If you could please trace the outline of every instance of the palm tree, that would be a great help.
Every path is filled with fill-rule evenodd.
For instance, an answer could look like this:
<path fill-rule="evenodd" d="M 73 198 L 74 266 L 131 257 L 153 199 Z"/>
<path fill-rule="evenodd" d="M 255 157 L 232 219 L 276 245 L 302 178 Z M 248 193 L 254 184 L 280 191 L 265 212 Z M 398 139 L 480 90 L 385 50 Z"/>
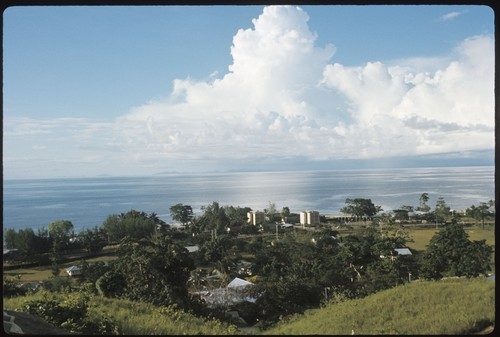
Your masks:
<path fill-rule="evenodd" d="M 419 212 L 420 211 L 426 212 L 430 210 L 430 208 L 427 204 L 427 202 L 429 199 L 428 193 L 422 193 L 419 200 L 420 201 L 420 205 L 418 208 Z"/>

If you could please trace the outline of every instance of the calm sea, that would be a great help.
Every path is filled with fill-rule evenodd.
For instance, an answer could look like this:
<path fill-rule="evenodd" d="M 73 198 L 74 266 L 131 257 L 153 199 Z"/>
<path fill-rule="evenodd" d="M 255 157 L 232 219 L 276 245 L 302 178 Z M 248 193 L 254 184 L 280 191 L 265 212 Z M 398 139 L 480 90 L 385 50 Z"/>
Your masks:
<path fill-rule="evenodd" d="M 405 205 L 418 206 L 421 193 L 428 193 L 430 198 L 428 204 L 433 208 L 438 197 L 442 197 L 452 209 L 461 210 L 495 198 L 494 185 L 494 167 L 450 167 L 444 168 L 381 169 L 317 171 L 187 174 L 178 174 L 144 177 L 119 177 L 67 179 L 21 180 L 3 180 L 3 228 L 20 229 L 30 227 L 36 230 L 58 219 L 70 220 L 74 224 L 75 232 L 101 225 L 108 215 L 134 210 L 157 213 L 165 222 L 171 222 L 169 207 L 177 203 L 191 205 L 196 215 L 201 214 L 201 206 L 217 201 L 220 205 L 247 206 L 255 210 L 264 210 L 272 201 L 278 210 L 286 206 L 296 213 L 305 210 L 316 210 L 323 214 L 337 214 L 345 204 L 345 198 L 371 198 L 374 203 L 387 211 Z"/>

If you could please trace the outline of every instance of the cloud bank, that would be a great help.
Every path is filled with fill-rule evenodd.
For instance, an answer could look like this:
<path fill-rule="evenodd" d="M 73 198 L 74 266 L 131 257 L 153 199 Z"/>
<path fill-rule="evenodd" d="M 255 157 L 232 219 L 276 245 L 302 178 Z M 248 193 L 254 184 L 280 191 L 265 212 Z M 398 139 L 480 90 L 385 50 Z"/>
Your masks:
<path fill-rule="evenodd" d="M 314 160 L 358 159 L 421 155 L 494 149 L 494 40 L 492 36 L 474 36 L 465 40 L 445 58 L 418 58 L 384 62 L 375 60 L 356 67 L 335 63 L 335 45 L 316 46 L 317 34 L 309 30 L 307 12 L 295 6 L 269 6 L 254 20 L 252 28 L 240 30 L 234 35 L 231 48 L 232 63 L 225 75 L 210 74 L 210 80 L 174 79 L 172 92 L 163 99 L 137 106 L 112 123 L 93 123 L 83 120 L 72 121 L 82 129 L 67 137 L 68 141 L 78 145 L 80 152 L 87 144 L 89 149 L 97 143 L 91 140 L 101 139 L 101 150 L 88 150 L 88 160 L 102 163 L 114 158 L 124 164 L 155 168 L 173 168 L 189 170 L 188 166 L 204 169 L 223 169 L 224 160 L 247 162 L 272 157 L 279 159 L 302 158 Z M 15 134 L 50 132 L 51 124 L 33 128 L 30 120 L 22 120 L 10 129 L 12 138 Z"/>
<path fill-rule="evenodd" d="M 348 67 L 331 61 L 336 48 L 332 45 L 321 47 L 315 46 L 316 35 L 307 28 L 308 16 L 300 7 L 265 7 L 263 13 L 253 21 L 254 29 L 239 30 L 234 37 L 231 52 L 233 60 L 225 77 L 208 82 L 189 80 L 175 80 L 173 93 L 164 102 L 152 102 L 134 109 L 121 120 L 130 145 L 153 152 L 160 156 L 205 156 L 217 158 L 256 156 L 304 156 L 314 159 L 363 158 L 400 155 L 416 155 L 455 151 L 466 151 L 492 148 L 494 127 L 494 42 L 491 36 L 477 36 L 469 38 L 456 48 L 453 59 L 443 68 L 430 72 L 426 69 L 418 69 L 412 62 L 390 65 L 375 61 L 359 67 Z"/>

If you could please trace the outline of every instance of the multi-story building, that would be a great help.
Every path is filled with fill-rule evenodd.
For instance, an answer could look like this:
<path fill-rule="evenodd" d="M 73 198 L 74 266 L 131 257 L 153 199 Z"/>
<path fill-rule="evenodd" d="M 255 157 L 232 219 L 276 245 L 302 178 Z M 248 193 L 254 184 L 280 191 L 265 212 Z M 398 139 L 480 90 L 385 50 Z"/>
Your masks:
<path fill-rule="evenodd" d="M 319 224 L 320 222 L 319 212 L 317 211 L 304 211 L 300 213 L 300 224 L 305 225 L 310 225 Z"/>
<path fill-rule="evenodd" d="M 264 212 L 256 211 L 252 211 L 247 213 L 247 218 L 248 218 L 247 222 L 252 225 L 259 225 L 264 223 L 265 221 L 265 216 Z"/>

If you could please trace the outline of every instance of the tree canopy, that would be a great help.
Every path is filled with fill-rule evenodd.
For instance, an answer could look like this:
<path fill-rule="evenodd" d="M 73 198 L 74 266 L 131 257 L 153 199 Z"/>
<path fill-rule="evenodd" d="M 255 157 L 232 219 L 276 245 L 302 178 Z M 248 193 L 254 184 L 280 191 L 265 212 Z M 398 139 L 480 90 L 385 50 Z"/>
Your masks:
<path fill-rule="evenodd" d="M 194 216 L 192 207 L 189 205 L 183 205 L 181 202 L 170 207 L 170 214 L 172 219 L 180 222 L 184 225 L 187 225 L 192 220 Z"/>
<path fill-rule="evenodd" d="M 485 273 L 490 270 L 490 257 L 492 253 L 492 247 L 486 244 L 485 240 L 477 241 L 470 241 L 462 225 L 454 223 L 447 224 L 431 238 L 429 245 L 422 255 L 420 271 L 420 276 L 427 279 L 438 279 L 444 276 L 458 276 L 475 277 Z"/>
<path fill-rule="evenodd" d="M 163 221 L 159 220 L 155 213 L 148 215 L 147 213 L 134 210 L 130 210 L 129 212 L 125 213 L 109 215 L 102 225 L 102 228 L 106 231 L 109 241 L 115 242 L 119 241 L 128 236 L 132 237 L 136 239 L 146 238 L 152 235 L 158 225 L 166 224 Z"/>
<path fill-rule="evenodd" d="M 345 214 L 349 214 L 353 216 L 364 216 L 371 217 L 383 209 L 379 206 L 375 206 L 371 199 L 356 198 L 354 199 L 347 198 L 345 202 L 346 206 L 341 209 L 340 211 Z"/>
<path fill-rule="evenodd" d="M 194 267 L 194 263 L 187 249 L 167 236 L 161 236 L 154 240 L 142 239 L 136 242 L 126 238 L 120 246 L 118 259 L 112 263 L 112 270 L 103 275 L 97 282 L 99 291 L 106 296 L 121 296 L 133 300 L 138 300 L 158 305 L 167 305 L 176 304 L 186 308 L 188 299 L 187 284 L 191 271 Z"/>

